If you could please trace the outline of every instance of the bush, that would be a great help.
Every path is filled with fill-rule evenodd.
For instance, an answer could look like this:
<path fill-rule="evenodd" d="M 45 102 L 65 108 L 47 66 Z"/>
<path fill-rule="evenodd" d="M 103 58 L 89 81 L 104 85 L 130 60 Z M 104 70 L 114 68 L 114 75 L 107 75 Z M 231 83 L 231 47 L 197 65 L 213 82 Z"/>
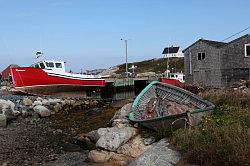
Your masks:
<path fill-rule="evenodd" d="M 219 92 L 221 93 L 216 92 L 216 93 L 207 92 L 203 96 L 208 99 L 214 102 L 216 106 L 213 115 L 209 117 L 205 117 L 200 125 L 187 129 L 180 129 L 174 132 L 173 136 L 171 139 L 171 143 L 177 147 L 177 149 L 181 151 L 186 159 L 190 162 L 197 164 L 206 165 L 250 165 L 250 127 L 250 109 L 245 106 L 250 103 L 249 97 L 242 105 L 242 98 L 246 99 L 247 95 L 243 94 L 235 93 L 230 93 L 223 91 Z"/>

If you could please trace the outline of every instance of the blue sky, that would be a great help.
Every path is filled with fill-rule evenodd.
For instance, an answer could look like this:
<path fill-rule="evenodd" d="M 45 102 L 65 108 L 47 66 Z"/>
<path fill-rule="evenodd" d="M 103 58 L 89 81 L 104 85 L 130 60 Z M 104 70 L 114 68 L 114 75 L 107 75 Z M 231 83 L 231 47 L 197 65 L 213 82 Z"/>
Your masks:
<path fill-rule="evenodd" d="M 0 0 L 0 70 L 12 63 L 18 64 L 22 66 L 29 66 L 34 60 L 34 52 L 41 49 L 47 59 L 61 59 L 67 61 L 67 68 L 77 72 L 83 69 L 107 68 L 125 62 L 125 51 L 124 42 L 119 39 L 124 38 L 128 39 L 128 61 L 131 62 L 154 58 L 159 58 L 164 47 L 174 44 L 179 45 L 183 48 L 187 47 L 201 37 L 207 39 L 216 40 L 220 41 L 233 34 L 245 28 L 250 26 L 250 0 L 146 0 L 39 0 Z M 250 33 L 250 29 L 242 34 Z"/>

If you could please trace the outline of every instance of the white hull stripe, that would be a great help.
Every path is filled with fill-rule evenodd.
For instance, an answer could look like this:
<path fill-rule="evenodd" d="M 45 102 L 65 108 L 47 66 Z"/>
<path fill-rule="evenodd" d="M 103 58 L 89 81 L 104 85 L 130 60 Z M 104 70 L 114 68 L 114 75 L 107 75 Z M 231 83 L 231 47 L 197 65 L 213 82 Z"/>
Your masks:
<path fill-rule="evenodd" d="M 90 78 L 76 77 L 59 74 L 53 73 L 47 73 L 48 75 L 58 77 L 66 78 L 80 80 L 103 80 L 105 79 L 97 78 Z"/>
<path fill-rule="evenodd" d="M 36 85 L 28 86 L 24 86 L 14 87 L 18 89 L 27 88 L 42 87 L 46 87 L 61 86 L 79 86 L 86 87 L 84 86 L 88 87 L 91 86 L 95 87 L 93 86 L 99 87 L 103 87 L 100 85 L 85 85 L 71 84 L 51 84 L 47 85 Z"/>

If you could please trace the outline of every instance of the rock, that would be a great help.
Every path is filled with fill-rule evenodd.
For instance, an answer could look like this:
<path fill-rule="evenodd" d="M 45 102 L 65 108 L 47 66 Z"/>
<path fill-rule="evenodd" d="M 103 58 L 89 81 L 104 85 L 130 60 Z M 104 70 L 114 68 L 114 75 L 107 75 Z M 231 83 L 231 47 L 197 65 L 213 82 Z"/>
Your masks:
<path fill-rule="evenodd" d="M 84 103 L 85 105 L 89 105 L 91 103 L 89 101 L 85 101 Z"/>
<path fill-rule="evenodd" d="M 85 137 L 85 145 L 86 149 L 91 150 L 97 149 L 96 148 L 95 142 L 94 144 L 88 137 Z"/>
<path fill-rule="evenodd" d="M 50 103 L 47 99 L 43 99 L 42 101 L 42 105 L 49 106 L 50 104 Z"/>
<path fill-rule="evenodd" d="M 101 150 L 97 149 L 99 150 L 93 150 L 89 152 L 88 157 L 89 161 L 97 163 L 106 163 L 110 161 L 110 160 L 113 161 L 118 161 L 123 163 L 127 163 L 127 161 L 131 159 L 131 158 L 122 154 L 119 154 L 112 152 Z"/>
<path fill-rule="evenodd" d="M 62 108 L 61 104 L 57 103 L 53 108 L 53 109 L 55 112 L 59 112 Z"/>
<path fill-rule="evenodd" d="M 6 115 L 5 116 L 7 121 L 11 120 L 16 118 L 14 114 L 14 111 L 15 105 L 12 101 L 8 100 L 7 101 L 5 100 L 0 99 L 0 114 Z"/>
<path fill-rule="evenodd" d="M 145 145 L 149 145 L 155 142 L 157 140 L 153 137 L 149 137 L 151 138 L 147 138 L 143 140 L 143 141 Z"/>
<path fill-rule="evenodd" d="M 25 118 L 26 118 L 30 115 L 26 109 L 23 109 L 22 112 L 22 117 Z"/>
<path fill-rule="evenodd" d="M 131 157 L 121 154 L 113 153 L 115 152 L 110 152 L 110 161 L 108 161 L 112 163 L 116 162 L 114 163 L 122 165 L 127 165 L 128 161 L 131 160 Z"/>
<path fill-rule="evenodd" d="M 1 86 L 1 90 L 6 91 L 12 89 L 10 87 L 6 86 Z"/>
<path fill-rule="evenodd" d="M 129 115 L 130 109 L 132 104 L 130 103 L 129 103 L 125 105 L 118 111 L 117 111 L 112 119 L 114 120 L 115 119 L 127 119 L 128 117 L 128 113 Z"/>
<path fill-rule="evenodd" d="M 5 115 L 4 114 L 0 114 L 0 127 L 6 127 L 7 125 L 7 119 Z"/>
<path fill-rule="evenodd" d="M 21 113 L 21 112 L 17 110 L 14 110 L 13 113 L 14 116 L 16 117 L 22 114 Z"/>
<path fill-rule="evenodd" d="M 45 107 L 40 105 L 38 105 L 34 107 L 34 111 L 40 115 L 42 117 L 47 117 L 51 115 L 51 111 Z"/>
<path fill-rule="evenodd" d="M 93 105 L 97 105 L 98 103 L 97 99 L 96 101 L 95 99 L 92 103 Z"/>
<path fill-rule="evenodd" d="M 15 116 L 13 111 L 11 109 L 7 109 L 4 111 L 4 115 L 6 116 L 7 121 L 9 121 L 17 118 L 15 117 L 17 116 Z"/>
<path fill-rule="evenodd" d="M 39 114 L 37 112 L 33 112 L 32 115 L 32 119 L 35 121 L 39 121 L 40 119 Z"/>
<path fill-rule="evenodd" d="M 50 99 L 47 101 L 51 104 L 49 105 L 56 105 L 56 104 L 61 102 L 61 99 Z"/>
<path fill-rule="evenodd" d="M 179 161 L 181 157 L 179 153 L 170 149 L 167 147 L 168 143 L 167 143 L 166 139 L 163 139 L 161 140 L 153 146 L 147 150 L 142 154 L 136 158 L 136 159 L 129 163 L 129 166 L 150 166 L 154 165 L 161 166 L 171 166 L 175 164 Z"/>
<path fill-rule="evenodd" d="M 43 104 L 42 101 L 38 100 L 36 100 L 35 102 L 34 100 L 33 106 L 42 105 Z"/>
<path fill-rule="evenodd" d="M 44 98 L 39 97 L 37 97 L 36 101 L 41 101 L 42 103 L 43 99 Z"/>
<path fill-rule="evenodd" d="M 63 106 L 67 104 L 66 103 L 63 99 L 61 102 L 62 107 Z"/>
<path fill-rule="evenodd" d="M 23 104 L 23 105 L 27 106 L 31 106 L 33 103 L 31 99 L 27 98 L 23 98 L 22 102 Z"/>
<path fill-rule="evenodd" d="M 143 153 L 149 148 L 152 146 L 148 146 L 144 145 L 144 142 L 141 136 L 139 135 L 137 136 L 129 142 L 123 145 L 117 149 L 117 153 L 123 154 L 129 156 L 133 157 L 137 157 Z"/>
<path fill-rule="evenodd" d="M 112 130 L 107 131 L 103 136 L 102 135 L 98 141 L 97 140 L 96 146 L 110 151 L 116 151 L 121 145 L 125 143 L 129 140 L 134 136 L 137 134 L 137 129 L 131 127 L 127 127 L 121 128 L 114 127 L 110 129 Z"/>
<path fill-rule="evenodd" d="M 82 148 L 88 150 L 92 150 L 96 149 L 95 143 L 91 141 L 89 137 L 86 137 L 86 134 L 79 134 L 76 138 L 76 144 L 77 144 Z"/>
<path fill-rule="evenodd" d="M 85 136 L 89 138 L 92 142 L 96 143 L 100 137 L 102 133 L 102 129 L 103 130 L 101 127 L 100 129 L 96 130 L 94 130 L 86 134 Z M 97 131 L 99 130 L 99 132 Z"/>
<path fill-rule="evenodd" d="M 109 152 L 102 150 L 93 150 L 89 152 L 88 157 L 89 161 L 97 163 L 103 163 L 108 162 L 111 156 L 110 152 Z"/>
<path fill-rule="evenodd" d="M 112 126 L 115 127 L 113 126 L 120 127 L 132 127 L 132 125 L 130 124 L 128 119 L 114 119 L 112 122 Z"/>
<path fill-rule="evenodd" d="M 4 111 L 3 112 L 8 109 L 12 109 L 10 110 L 14 111 L 15 105 L 12 101 L 8 100 L 7 101 L 2 99 L 0 99 L 0 110 Z"/>

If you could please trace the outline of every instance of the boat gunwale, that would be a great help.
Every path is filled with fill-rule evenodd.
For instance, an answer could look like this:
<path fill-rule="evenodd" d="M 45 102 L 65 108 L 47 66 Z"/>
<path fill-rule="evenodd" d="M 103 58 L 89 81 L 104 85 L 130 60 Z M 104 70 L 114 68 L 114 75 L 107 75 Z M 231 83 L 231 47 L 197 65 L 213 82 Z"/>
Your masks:
<path fill-rule="evenodd" d="M 180 117 L 187 116 L 187 112 L 182 113 L 178 114 L 163 116 L 151 119 L 138 119 L 134 118 L 134 112 L 130 112 L 132 113 L 129 113 L 129 120 L 133 121 L 134 122 L 146 122 L 157 121 L 163 119 L 171 119 Z"/>
<path fill-rule="evenodd" d="M 182 93 L 185 93 L 193 97 L 194 98 L 199 100 L 208 105 L 209 105 L 209 106 L 203 109 L 199 108 L 192 111 L 192 112 L 190 110 L 190 113 L 193 113 L 204 112 L 212 109 L 216 106 L 214 104 L 188 91 L 177 87 L 169 84 L 165 84 L 157 81 L 154 81 L 152 82 L 144 88 L 136 98 L 133 103 L 131 107 L 133 110 L 139 102 L 141 97 L 146 93 L 148 89 L 152 87 L 153 85 L 158 84 L 165 86 L 167 86 L 173 89 Z"/>

